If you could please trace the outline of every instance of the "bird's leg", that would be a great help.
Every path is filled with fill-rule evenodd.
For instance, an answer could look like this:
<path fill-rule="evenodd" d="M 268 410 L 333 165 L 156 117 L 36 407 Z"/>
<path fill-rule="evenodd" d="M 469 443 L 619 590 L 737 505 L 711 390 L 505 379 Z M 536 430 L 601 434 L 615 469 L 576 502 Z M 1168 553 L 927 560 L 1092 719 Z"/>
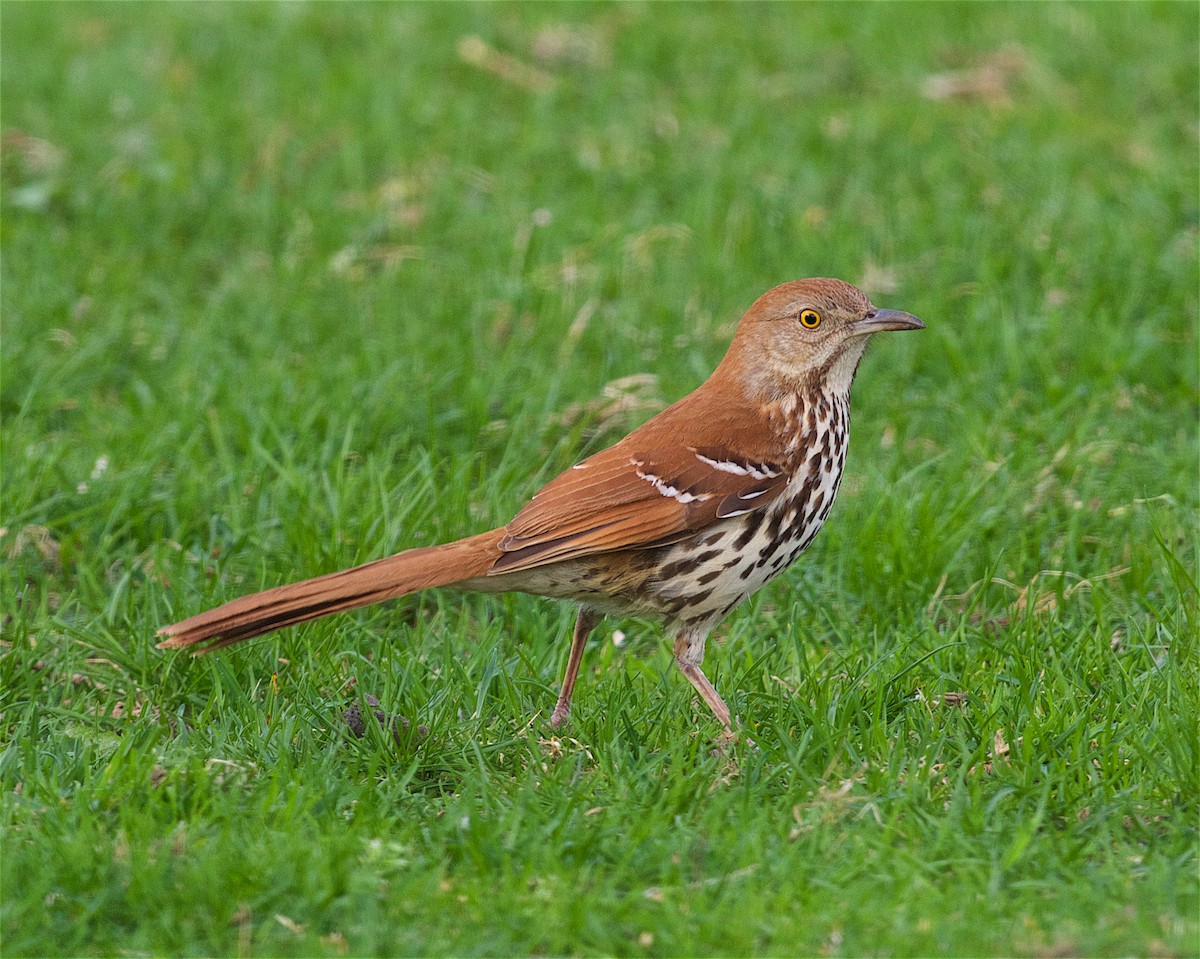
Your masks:
<path fill-rule="evenodd" d="M 700 665 L 703 658 L 706 633 L 698 634 L 685 631 L 679 634 L 674 645 L 675 660 L 679 668 L 728 732 L 732 733 L 729 710 L 716 690 L 703 672 Z"/>
<path fill-rule="evenodd" d="M 567 720 L 570 713 L 572 694 L 588 637 L 602 617 L 599 613 L 581 606 L 574 628 L 572 642 L 565 674 L 556 705 L 551 718 L 551 725 L 555 728 L 561 727 Z"/>

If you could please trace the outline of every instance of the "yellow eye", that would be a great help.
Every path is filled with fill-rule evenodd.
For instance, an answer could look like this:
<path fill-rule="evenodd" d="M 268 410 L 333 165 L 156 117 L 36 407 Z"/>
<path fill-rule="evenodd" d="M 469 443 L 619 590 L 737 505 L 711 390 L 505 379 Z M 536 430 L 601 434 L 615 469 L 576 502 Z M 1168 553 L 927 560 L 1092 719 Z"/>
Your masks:
<path fill-rule="evenodd" d="M 799 318 L 801 325 L 807 329 L 814 329 L 818 327 L 821 322 L 821 317 L 819 313 L 811 309 L 805 309 L 800 314 Z"/>

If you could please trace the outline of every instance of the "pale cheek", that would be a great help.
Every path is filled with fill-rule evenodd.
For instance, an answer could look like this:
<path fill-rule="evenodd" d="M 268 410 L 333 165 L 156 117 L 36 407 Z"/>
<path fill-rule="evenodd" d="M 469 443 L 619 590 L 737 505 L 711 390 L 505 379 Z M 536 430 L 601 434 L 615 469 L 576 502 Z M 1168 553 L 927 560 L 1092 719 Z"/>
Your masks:
<path fill-rule="evenodd" d="M 775 353 L 776 366 L 790 378 L 802 375 L 826 362 L 831 351 L 828 341 L 811 337 L 804 337 L 789 335 L 779 344 L 780 348 Z"/>

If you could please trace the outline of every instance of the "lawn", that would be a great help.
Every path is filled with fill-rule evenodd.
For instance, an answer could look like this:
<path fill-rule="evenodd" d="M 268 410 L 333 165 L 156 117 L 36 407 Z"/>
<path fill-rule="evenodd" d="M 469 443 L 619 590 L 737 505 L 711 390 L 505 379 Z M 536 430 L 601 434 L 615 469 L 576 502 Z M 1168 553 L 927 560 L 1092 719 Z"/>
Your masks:
<path fill-rule="evenodd" d="M 1198 139 L 1200 12 L 1195 5 L 99 5 L 6 3 L 0 8 L 2 143 L 0 622 L 0 949 L 6 955 L 1196 955 L 1200 953 L 1198 677 Z M 877 339 L 855 383 L 853 440 L 841 496 L 824 531 L 797 565 L 732 614 L 710 641 L 705 668 L 740 719 L 744 736 L 726 749 L 653 625 L 610 620 L 594 635 L 566 730 L 548 725 L 574 611 L 551 600 L 430 593 L 289 630 L 207 658 L 156 650 L 155 628 L 246 592 L 504 524 L 545 480 L 699 384 L 720 358 L 742 310 L 778 281 L 837 275 L 926 320 L 927 331 Z M 349 735 L 342 712 L 370 696 L 410 726 Z"/>

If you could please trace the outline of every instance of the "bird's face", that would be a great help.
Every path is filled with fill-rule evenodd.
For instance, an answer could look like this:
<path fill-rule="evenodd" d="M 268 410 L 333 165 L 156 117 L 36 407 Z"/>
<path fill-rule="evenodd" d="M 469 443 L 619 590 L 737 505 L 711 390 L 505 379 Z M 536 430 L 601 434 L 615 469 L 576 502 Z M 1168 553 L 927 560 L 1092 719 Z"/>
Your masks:
<path fill-rule="evenodd" d="M 921 329 L 925 325 L 914 316 L 898 311 L 875 308 L 863 292 L 842 280 L 814 279 L 790 282 L 772 289 L 757 300 L 740 322 L 730 354 L 738 358 L 741 371 L 752 391 L 765 396 L 807 389 L 825 389 L 838 393 L 847 393 L 870 336 L 877 332 Z"/>

